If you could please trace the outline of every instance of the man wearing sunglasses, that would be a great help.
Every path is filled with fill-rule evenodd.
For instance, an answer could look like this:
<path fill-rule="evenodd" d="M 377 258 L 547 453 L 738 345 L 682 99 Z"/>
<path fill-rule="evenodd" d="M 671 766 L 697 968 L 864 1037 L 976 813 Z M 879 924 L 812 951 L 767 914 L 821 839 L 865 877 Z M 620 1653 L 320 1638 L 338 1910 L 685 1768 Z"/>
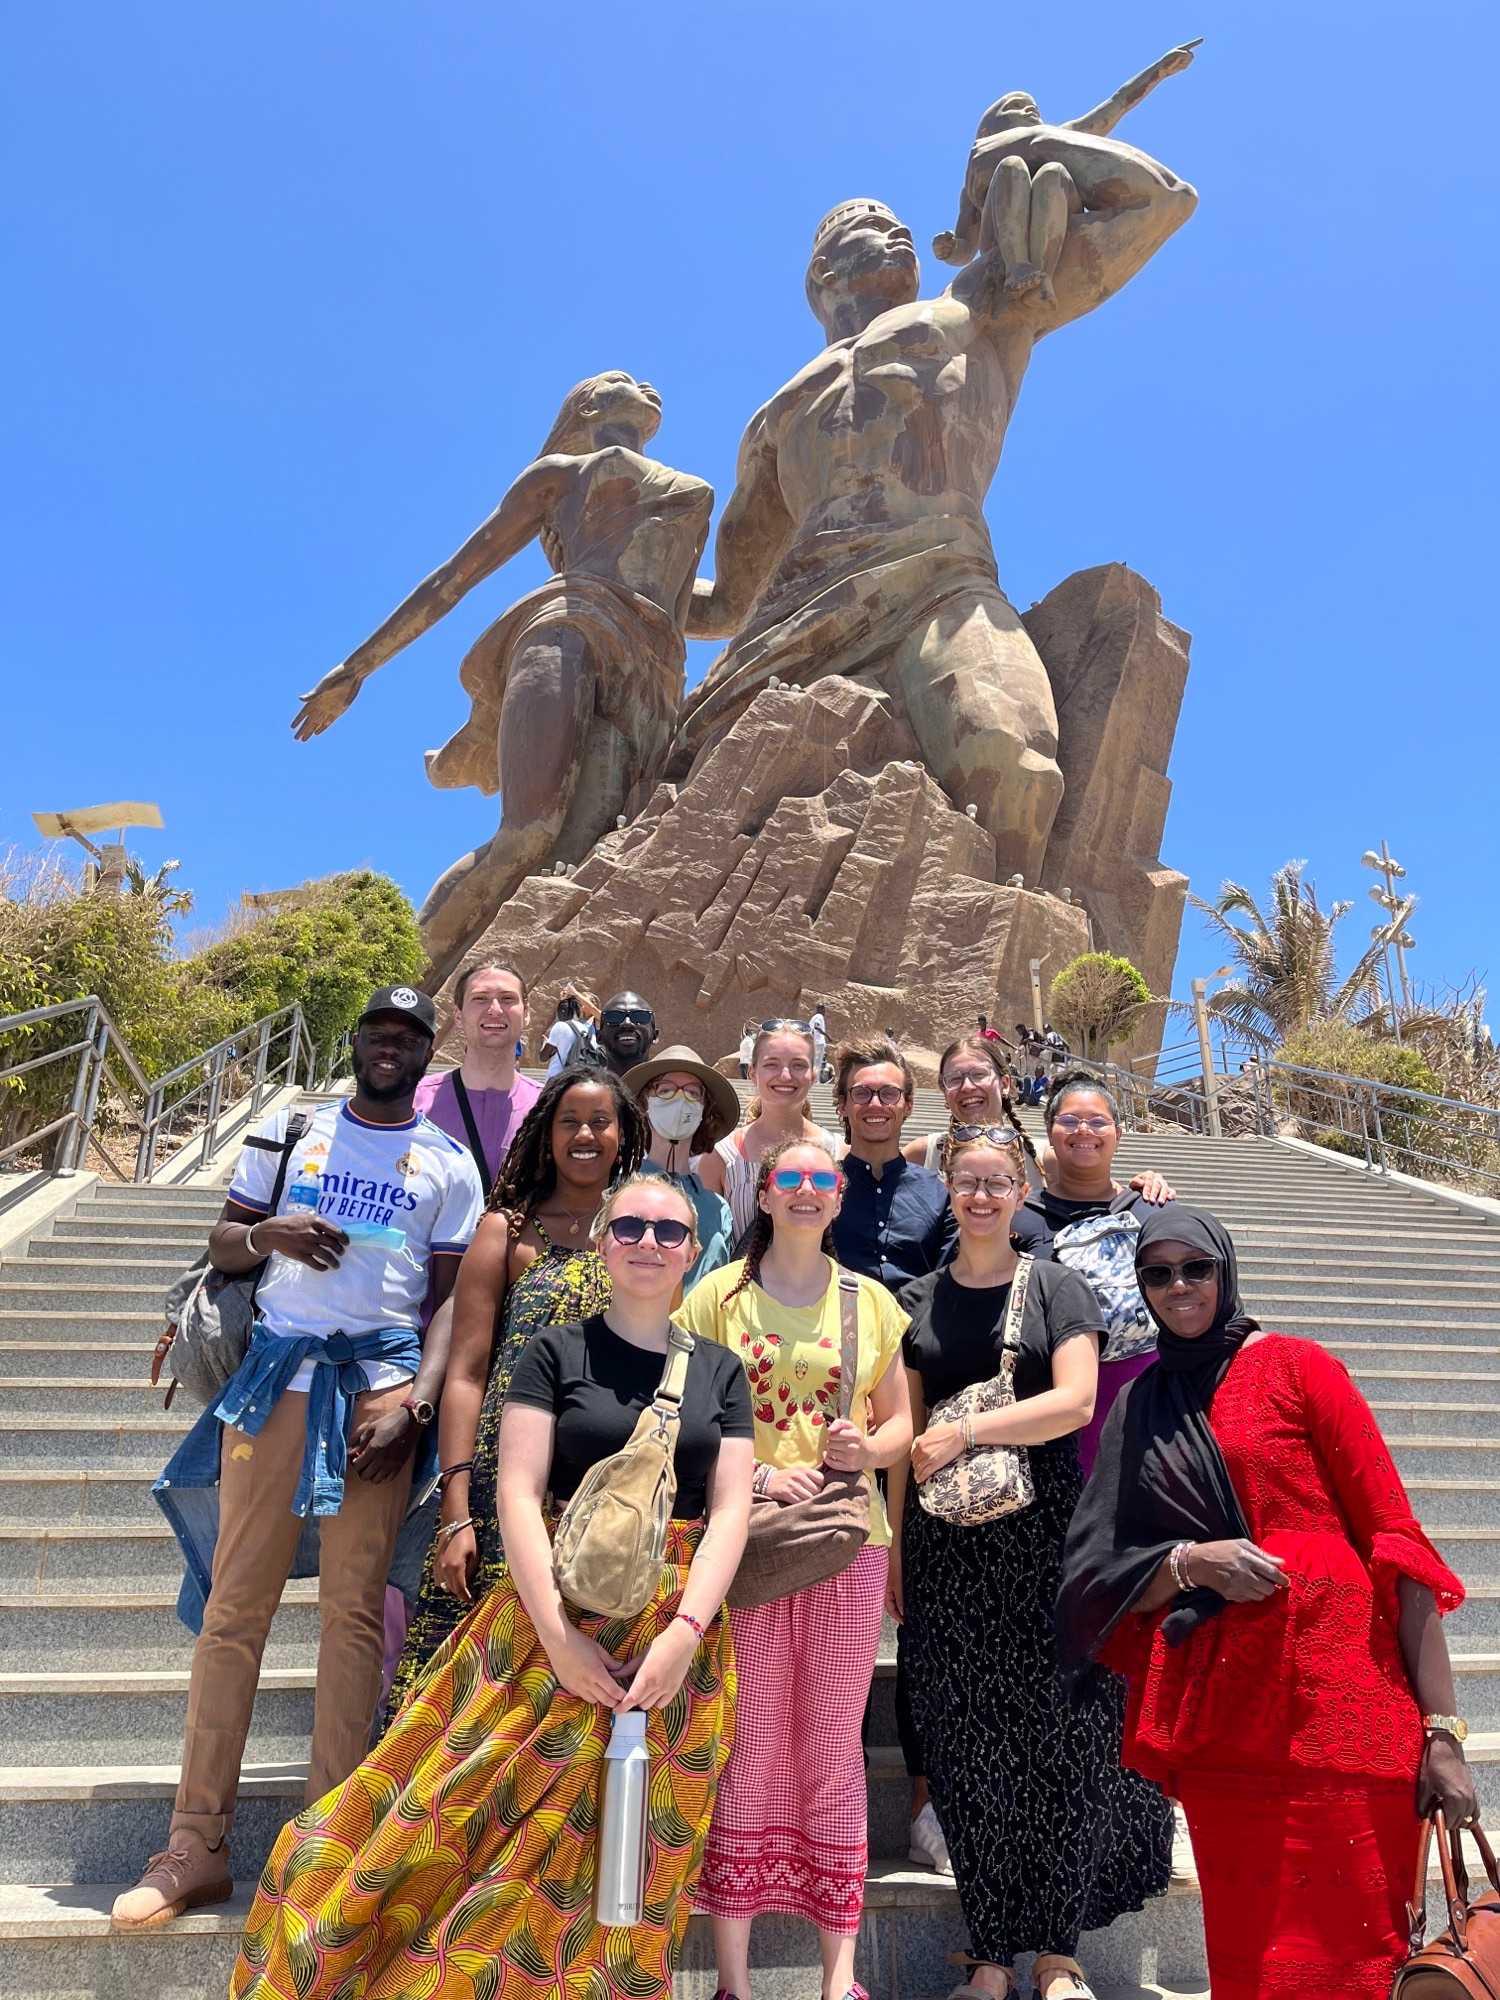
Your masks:
<path fill-rule="evenodd" d="M 951 1256 L 957 1236 L 942 1179 L 936 1174 L 901 1157 L 901 1130 L 913 1102 L 913 1078 L 909 1063 L 891 1041 L 873 1037 L 864 1043 L 844 1043 L 835 1056 L 834 1097 L 848 1146 L 842 1162 L 847 1181 L 842 1207 L 832 1229 L 836 1251 L 844 1266 L 877 1278 L 897 1293 L 904 1284 L 936 1269 Z"/>
<path fill-rule="evenodd" d="M 614 995 L 606 1003 L 601 1014 L 598 1036 L 607 1066 L 621 1079 L 637 1065 L 645 1061 L 660 1036 L 652 1006 L 637 993 L 627 990 Z"/>

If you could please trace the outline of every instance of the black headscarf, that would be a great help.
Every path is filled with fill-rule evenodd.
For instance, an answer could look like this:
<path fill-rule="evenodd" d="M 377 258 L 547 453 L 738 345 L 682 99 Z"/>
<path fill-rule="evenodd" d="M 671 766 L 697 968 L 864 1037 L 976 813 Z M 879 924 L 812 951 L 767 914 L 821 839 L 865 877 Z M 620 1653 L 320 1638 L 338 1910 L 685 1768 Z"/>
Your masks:
<path fill-rule="evenodd" d="M 1136 1266 L 1153 1261 L 1153 1246 L 1170 1239 L 1220 1264 L 1218 1307 L 1212 1325 L 1198 1338 L 1186 1339 L 1167 1329 L 1143 1287 L 1143 1298 L 1158 1327 L 1157 1364 L 1140 1375 L 1116 1402 L 1102 1432 L 1096 1463 L 1068 1532 L 1057 1613 L 1062 1664 L 1071 1677 L 1080 1674 L 1154 1577 L 1162 1561 L 1178 1543 L 1248 1537 L 1249 1530 L 1207 1415 L 1212 1397 L 1247 1336 L 1259 1327 L 1240 1304 L 1234 1246 L 1216 1217 L 1178 1202 L 1149 1212 L 1137 1237 Z M 1178 1597 L 1162 1622 L 1167 1643 L 1179 1646 L 1201 1623 L 1223 1611 L 1226 1601 L 1219 1592 L 1202 1586 Z"/>

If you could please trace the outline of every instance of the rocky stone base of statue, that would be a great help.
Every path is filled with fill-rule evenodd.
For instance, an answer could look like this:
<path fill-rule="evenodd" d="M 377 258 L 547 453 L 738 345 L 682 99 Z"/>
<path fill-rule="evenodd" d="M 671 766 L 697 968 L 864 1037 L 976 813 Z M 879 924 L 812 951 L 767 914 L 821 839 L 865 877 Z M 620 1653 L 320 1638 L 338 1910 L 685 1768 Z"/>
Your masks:
<path fill-rule="evenodd" d="M 700 756 L 682 786 L 660 784 L 623 829 L 605 835 L 571 874 L 527 877 L 468 957 L 502 955 L 533 987 L 532 1020 L 544 1022 L 560 988 L 572 979 L 599 996 L 630 986 L 654 1001 L 666 1040 L 688 1040 L 712 1061 L 736 1050 L 746 1020 L 808 1014 L 819 1000 L 829 1006 L 835 1033 L 891 1029 L 930 1082 L 941 1046 L 983 1012 L 1005 1026 L 1032 1016 L 1030 960 L 1041 960 L 1043 984 L 1091 942 L 1133 958 L 1156 993 L 1169 990 L 1187 882 L 1158 855 L 1170 789 L 1165 773 L 1187 670 L 1187 636 L 1163 617 L 1156 590 L 1121 563 L 1069 576 L 1024 619 L 1054 683 L 1066 795 L 1048 850 L 1042 884 L 1000 884 L 988 833 L 953 804 L 922 766 L 906 722 L 886 692 L 843 677 L 763 690 L 725 736 Z M 1154 1023 L 1139 1031 L 1131 1052 L 1154 1045 Z"/>
<path fill-rule="evenodd" d="M 549 999 L 570 978 L 603 997 L 628 985 L 653 1001 L 665 1039 L 688 1041 L 713 1061 L 736 1049 L 747 1019 L 807 1016 L 819 1001 L 828 1003 L 836 1035 L 890 1029 L 929 1082 L 945 1038 L 984 1013 L 1013 1021 L 1030 1015 L 1030 959 L 1043 959 L 1045 978 L 1088 944 L 1084 913 L 1041 891 L 996 884 L 994 847 L 987 833 L 951 804 L 917 760 L 914 742 L 883 692 L 832 676 L 807 689 L 766 689 L 679 788 L 662 784 L 629 826 L 602 839 L 572 875 L 531 876 L 507 904 L 479 949 L 504 955 L 538 989 L 532 1018 L 544 1020 Z"/>

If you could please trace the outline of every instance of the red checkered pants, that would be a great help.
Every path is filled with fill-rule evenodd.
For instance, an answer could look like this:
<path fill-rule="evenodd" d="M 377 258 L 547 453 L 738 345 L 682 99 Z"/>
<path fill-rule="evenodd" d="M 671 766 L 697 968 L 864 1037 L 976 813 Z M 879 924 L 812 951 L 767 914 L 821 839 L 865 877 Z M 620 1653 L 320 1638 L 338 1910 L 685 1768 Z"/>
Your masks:
<path fill-rule="evenodd" d="M 868 1853 L 867 1797 L 861 1726 L 875 1667 L 888 1567 L 887 1549 L 867 1547 L 843 1574 L 765 1606 L 731 1613 L 738 1682 L 734 1748 L 722 1776 L 695 1900 L 711 1916 L 743 1920 L 771 1910 L 804 1916 L 828 1933 L 853 1934 L 860 1925 Z"/>

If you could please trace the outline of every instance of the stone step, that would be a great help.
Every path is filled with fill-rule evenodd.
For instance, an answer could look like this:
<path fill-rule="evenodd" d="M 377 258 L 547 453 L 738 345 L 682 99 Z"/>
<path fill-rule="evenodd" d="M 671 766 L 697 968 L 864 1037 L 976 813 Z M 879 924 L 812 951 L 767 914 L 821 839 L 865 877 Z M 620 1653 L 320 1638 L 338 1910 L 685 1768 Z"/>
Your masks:
<path fill-rule="evenodd" d="M 186 1667 L 175 1669 L 0 1672 L 0 1736 L 22 1767 L 118 1764 L 128 1758 L 164 1764 L 180 1756 L 186 1719 L 189 1674 Z M 306 1757 L 312 1728 L 315 1674 L 313 1666 L 263 1666 L 247 1750 L 248 1762 L 262 1764 Z"/>
<path fill-rule="evenodd" d="M 1477 1453 L 1478 1463 L 1468 1462 L 1457 1472 L 1446 1472 L 1433 1463 L 1429 1454 L 1419 1449 L 1414 1459 L 1403 1454 L 1403 1440 L 1393 1444 L 1393 1454 L 1416 1515 L 1424 1522 L 1439 1518 L 1457 1528 L 1477 1532 L 1500 1531 L 1500 1479 L 1482 1475 L 1493 1468 Z"/>
<path fill-rule="evenodd" d="M 80 1210 L 91 1208 L 138 1212 L 145 1215 L 215 1212 L 222 1205 L 223 1193 L 222 1189 L 148 1187 L 98 1183 L 78 1205 Z"/>
<path fill-rule="evenodd" d="M 11 2000 L 223 2000 L 254 1893 L 254 1877 L 242 1876 L 232 1901 L 189 1914 L 165 1929 L 131 1935 L 110 1932 L 109 1910 L 125 1881 L 60 1887 L 0 1889 L 0 1991 Z M 873 2000 L 911 2000 L 948 1991 L 959 1976 L 945 1955 L 967 1944 L 952 1883 L 892 1862 L 871 1866 L 855 1971 Z M 1099 2000 L 1209 2000 L 1202 1961 L 1201 1916 L 1196 1880 L 1188 1862 L 1160 1903 L 1082 1942 L 1081 1953 Z M 758 1922 L 755 1935 L 756 2000 L 802 2000 L 817 1987 L 815 1936 L 806 1924 L 769 1915 Z M 673 2000 L 710 2000 L 716 1984 L 707 1919 L 696 1918 L 690 1923 Z M 1172 1985 L 1157 1983 L 1156 1972 L 1173 1973 Z"/>
<path fill-rule="evenodd" d="M 1462 1576 L 1466 1573 L 1500 1575 L 1500 1522 L 1493 1526 L 1449 1524 L 1445 1516 L 1442 1525 L 1434 1525 L 1431 1520 L 1424 1520 L 1422 1526 L 1445 1559 Z"/>
<path fill-rule="evenodd" d="M 57 1263 L 5 1266 L 0 1276 L 0 1311 L 21 1312 L 38 1311 L 89 1310 L 99 1316 L 150 1311 L 160 1320 L 164 1290 L 180 1267 L 167 1265 L 138 1283 L 126 1277 L 117 1282 L 101 1281 L 101 1266 L 88 1264 L 89 1278 L 77 1281 Z"/>
<path fill-rule="evenodd" d="M 32 1238 L 25 1260 L 31 1264 L 75 1263 L 80 1257 L 111 1269 L 120 1262 L 170 1262 L 182 1266 L 195 1260 L 207 1246 L 204 1235 L 142 1230 L 132 1234 L 71 1234 Z"/>
<path fill-rule="evenodd" d="M 11 1588 L 0 1590 L 0 1671 L 85 1670 L 104 1660 L 123 1671 L 186 1667 L 190 1661 L 194 1638 L 176 1616 L 177 1588 L 127 1593 L 94 1589 L 37 1591 Z M 272 1625 L 266 1657 L 272 1664 L 310 1666 L 315 1662 L 318 1638 L 317 1578 L 289 1581 Z"/>
<path fill-rule="evenodd" d="M 1342 1249 L 1349 1246 L 1390 1244 L 1392 1232 L 1350 1224 L 1327 1224 L 1320 1215 L 1316 1205 L 1310 1204 L 1297 1220 L 1283 1222 L 1273 1226 L 1259 1220 L 1240 1224 L 1234 1232 L 1237 1249 Z M 1486 1226 L 1456 1221 L 1451 1227 L 1445 1223 L 1421 1224 L 1421 1242 L 1431 1250 L 1441 1250 L 1443 1256 L 1456 1261 L 1471 1251 L 1484 1256 L 1495 1241 L 1495 1232 Z"/>
<path fill-rule="evenodd" d="M 165 1324 L 159 1297 L 155 1309 L 101 1313 L 90 1310 L 43 1308 L 20 1310 L 0 1310 L 0 1340 L 39 1342 L 54 1350 L 60 1346 L 90 1345 L 96 1342 L 117 1343 L 141 1340 L 151 1346 Z"/>
<path fill-rule="evenodd" d="M 120 1418 L 143 1418 L 162 1411 L 171 1371 L 160 1385 L 152 1385 L 147 1370 L 149 1350 L 145 1351 L 132 1378 L 119 1379 L 72 1373 L 53 1376 L 10 1376 L 4 1383 L 4 1402 L 8 1414 L 18 1417 L 30 1412 L 68 1416 L 105 1423 Z M 180 1408 L 179 1398 L 174 1398 L 173 1414 Z M 196 1405 L 186 1406 L 196 1414 Z"/>
<path fill-rule="evenodd" d="M 1442 1399 L 1423 1401 L 1405 1397 L 1399 1400 L 1384 1394 L 1370 1397 L 1370 1406 L 1388 1443 L 1394 1448 L 1405 1438 L 1440 1433 L 1449 1437 L 1475 1438 L 1500 1448 L 1500 1404 Z"/>
<path fill-rule="evenodd" d="M 0 1525 L 0 1590 L 62 1591 L 74 1596 L 91 1589 L 108 1595 L 175 1592 L 182 1573 L 181 1550 L 154 1501 L 147 1501 L 154 1519 L 112 1519 L 91 1523 Z"/>
<path fill-rule="evenodd" d="M 1273 1322 L 1269 1312 L 1256 1301 L 1257 1317 L 1276 1330 L 1336 1342 L 1352 1331 L 1383 1338 L 1387 1332 L 1397 1337 L 1419 1339 L 1443 1347 L 1449 1340 L 1470 1343 L 1485 1340 L 1500 1341 L 1500 1315 L 1490 1322 L 1462 1320 L 1418 1314 L 1403 1314 L 1398 1323 L 1373 1320 L 1368 1314 L 1327 1310 L 1312 1313 L 1299 1309 L 1277 1311 Z"/>
<path fill-rule="evenodd" d="M 1465 1337 L 1472 1329 L 1454 1328 L 1452 1340 L 1410 1340 L 1402 1338 L 1362 1340 L 1341 1336 L 1323 1341 L 1329 1350 L 1352 1367 L 1386 1365 L 1424 1369 L 1452 1367 L 1465 1370 L 1478 1369 L 1487 1371 L 1491 1363 L 1500 1361 L 1500 1341 L 1471 1341 Z"/>
<path fill-rule="evenodd" d="M 1377 1285 L 1356 1293 L 1353 1288 L 1331 1285 L 1324 1288 L 1264 1283 L 1245 1295 L 1249 1307 L 1265 1326 L 1282 1326 L 1289 1314 L 1320 1325 L 1333 1325 L 1356 1316 L 1368 1326 L 1418 1323 L 1492 1329 L 1500 1327 L 1500 1299 L 1480 1293 L 1471 1300 L 1432 1296 L 1397 1297 Z"/>
<path fill-rule="evenodd" d="M 1493 1438 L 1445 1435 L 1436 1424 L 1429 1435 L 1394 1435 L 1389 1441 L 1393 1459 L 1409 1491 L 1417 1490 L 1414 1481 L 1435 1479 L 1455 1483 L 1456 1487 L 1483 1501 L 1485 1512 L 1476 1518 L 1486 1522 L 1494 1509 L 1494 1518 L 1500 1519 L 1500 1481 L 1490 1477 L 1499 1463 Z M 1467 1521 L 1470 1517 L 1466 1512 L 1461 1518 Z"/>
<path fill-rule="evenodd" d="M 155 1332 L 148 1339 L 146 1326 L 141 1327 L 138 1338 L 129 1341 L 79 1340 L 60 1354 L 57 1342 L 42 1340 L 10 1340 L 0 1335 L 0 1383 L 36 1376 L 53 1364 L 57 1367 L 59 1377 L 121 1382 L 149 1379 L 149 1367 L 155 1344 Z M 150 1322 L 152 1328 L 160 1327 L 160 1321 Z"/>
<path fill-rule="evenodd" d="M 88 1522 L 95 1525 L 160 1523 L 162 1518 L 149 1490 L 161 1467 L 92 1471 L 63 1467 L 16 1469 L 8 1465 L 0 1473 L 0 1521 L 9 1526 L 41 1527 L 45 1525 Z"/>
<path fill-rule="evenodd" d="M 9 1471 L 60 1470 L 99 1472 L 117 1469 L 149 1470 L 153 1477 L 159 1473 L 190 1427 L 192 1418 L 176 1404 L 172 1413 L 135 1418 L 119 1417 L 100 1422 L 77 1416 L 0 1416 L 0 1461 Z"/>

